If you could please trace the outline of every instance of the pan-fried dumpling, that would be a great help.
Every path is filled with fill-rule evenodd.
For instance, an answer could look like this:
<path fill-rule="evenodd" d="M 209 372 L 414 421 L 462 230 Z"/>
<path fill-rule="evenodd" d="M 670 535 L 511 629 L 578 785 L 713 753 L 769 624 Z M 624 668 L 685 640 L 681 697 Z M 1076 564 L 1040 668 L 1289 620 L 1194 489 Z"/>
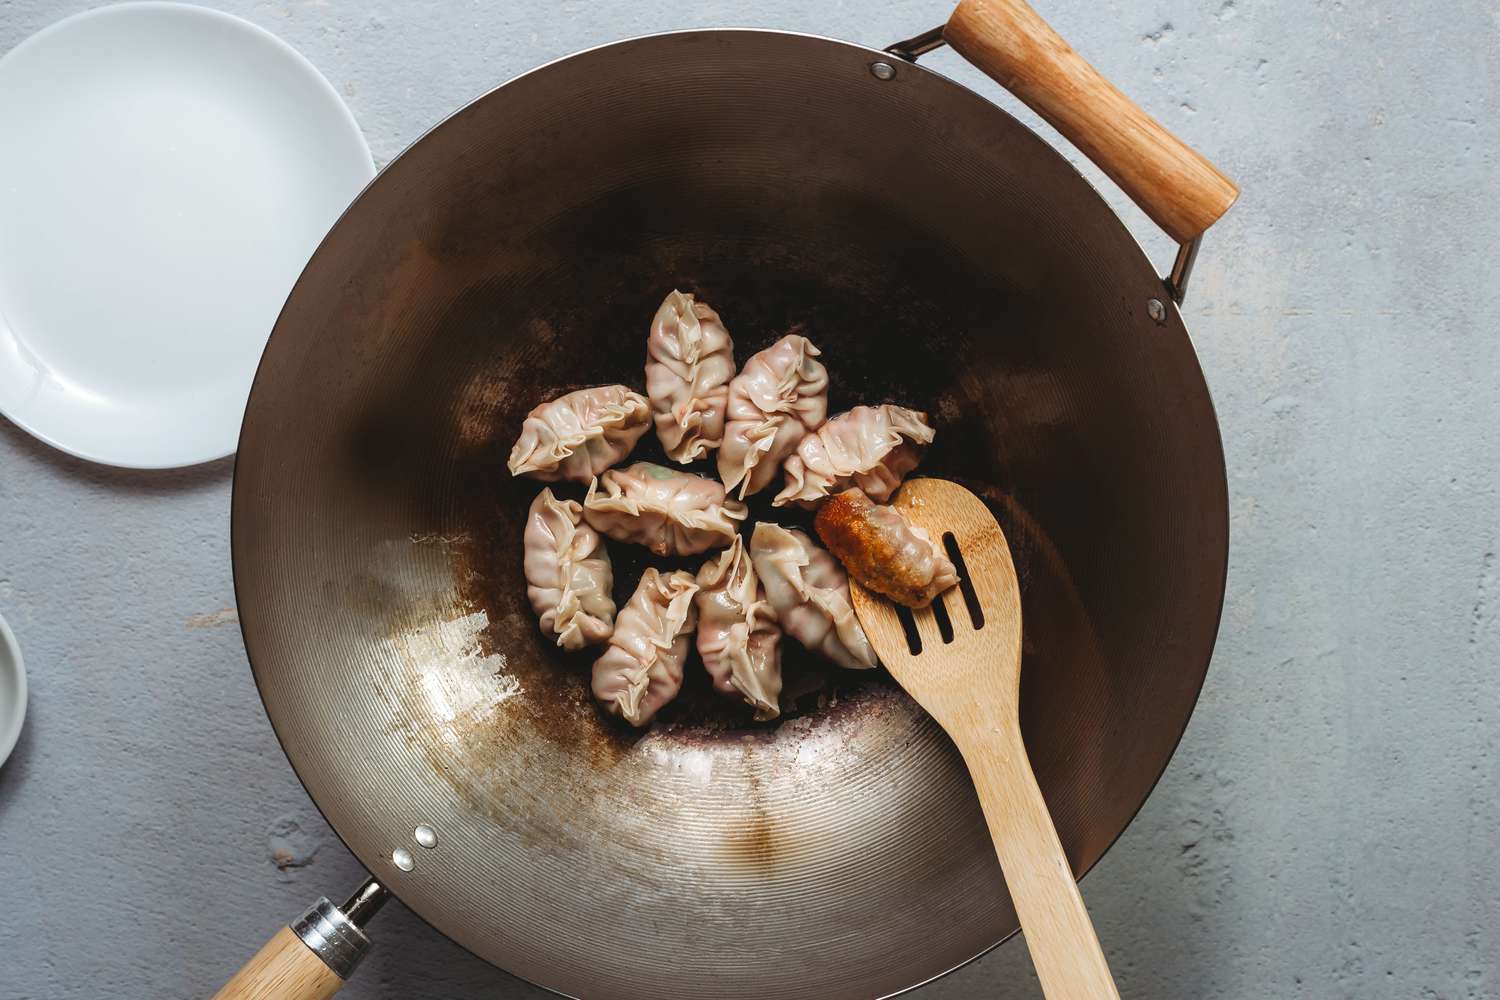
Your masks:
<path fill-rule="evenodd" d="M 881 593 L 898 603 L 913 608 L 925 608 L 937 596 L 959 582 L 954 564 L 932 541 L 924 529 L 910 523 L 895 507 L 874 504 L 856 487 L 829 498 L 818 510 L 814 525 L 821 540 L 843 564 L 850 576 L 871 590 Z"/>
<path fill-rule="evenodd" d="M 548 482 L 567 480 L 587 484 L 596 476 L 625 458 L 650 425 L 650 408 L 646 399 L 623 385 L 609 385 L 577 390 L 535 407 L 524 421 L 521 433 L 507 462 L 512 475 L 526 475 Z"/>
<path fill-rule="evenodd" d="M 808 648 L 847 668 L 870 668 L 878 665 L 878 659 L 853 610 L 846 574 L 832 556 L 814 544 L 804 532 L 761 521 L 755 525 L 750 547 L 753 563 L 769 601 L 786 633 Z"/>
<path fill-rule="evenodd" d="M 647 394 L 653 410 L 657 434 L 669 458 L 686 465 L 722 444 L 729 382 L 735 373 L 733 342 L 716 311 L 692 295 L 673 290 L 667 296 L 654 317 L 648 337 L 648 362 L 645 369 Z"/>
<path fill-rule="evenodd" d="M 576 501 L 556 499 L 550 488 L 544 488 L 531 506 L 524 534 L 524 566 L 528 596 L 544 634 L 555 639 L 558 646 L 571 651 L 606 641 L 613 631 L 616 608 L 611 592 L 613 579 L 611 560 L 599 534 L 581 521 L 582 509 Z"/>
<path fill-rule="evenodd" d="M 719 476 L 728 489 L 736 489 L 741 499 L 766 487 L 774 478 L 782 462 L 808 433 L 817 428 L 826 418 L 828 381 L 827 369 L 816 359 L 821 352 L 805 337 L 790 333 L 772 346 L 752 356 L 729 385 L 727 419 L 724 436 L 717 458 Z"/>
<path fill-rule="evenodd" d="M 695 599 L 699 616 L 697 648 L 717 691 L 732 696 L 738 696 L 755 709 L 754 717 L 758 722 L 774 719 L 780 714 L 778 697 L 782 687 L 780 645 L 782 633 L 741 538 L 736 536 L 730 548 L 705 563 L 696 576 L 699 589 Z"/>
<path fill-rule="evenodd" d="M 592 483 L 584 502 L 584 517 L 593 528 L 616 540 L 644 545 L 658 556 L 691 555 L 730 544 L 747 514 L 746 504 L 728 497 L 722 484 L 698 475 L 639 461 L 625 469 L 612 469 Z"/>
<path fill-rule="evenodd" d="M 885 504 L 908 472 L 915 468 L 935 433 L 924 413 L 889 404 L 874 407 L 861 405 L 829 419 L 819 429 L 803 438 L 794 453 L 785 462 L 786 484 L 772 503 L 778 507 L 792 502 L 809 508 L 827 496 L 853 486 L 862 489 L 874 503 Z"/>
<path fill-rule="evenodd" d="M 647 568 L 636 590 L 620 613 L 608 647 L 593 666 L 592 693 L 610 713 L 619 715 L 634 726 L 644 726 L 679 693 L 697 613 L 692 600 L 699 587 L 691 574 L 683 570 L 664 575 L 654 568 Z"/>

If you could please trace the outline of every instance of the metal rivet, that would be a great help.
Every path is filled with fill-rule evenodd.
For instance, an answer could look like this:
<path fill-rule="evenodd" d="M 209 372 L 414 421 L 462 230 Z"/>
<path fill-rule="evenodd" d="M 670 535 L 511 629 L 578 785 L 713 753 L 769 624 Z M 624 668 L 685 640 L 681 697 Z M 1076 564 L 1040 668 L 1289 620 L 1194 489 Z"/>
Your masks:
<path fill-rule="evenodd" d="M 430 826 L 424 825 L 420 825 L 415 828 L 414 835 L 414 839 L 421 847 L 430 849 L 435 847 L 437 843 L 437 836 L 434 830 Z"/>
<path fill-rule="evenodd" d="M 1148 301 L 1147 311 L 1151 319 L 1160 324 L 1165 323 L 1167 314 L 1165 306 L 1161 300 L 1153 298 Z"/>
<path fill-rule="evenodd" d="M 392 853 L 392 860 L 396 867 L 403 871 L 412 871 L 415 865 L 414 859 L 411 853 L 404 848 L 397 848 Z"/>
<path fill-rule="evenodd" d="M 870 71 L 878 80 L 887 81 L 894 79 L 896 75 L 896 69 L 892 64 L 882 61 L 877 61 L 870 64 Z"/>

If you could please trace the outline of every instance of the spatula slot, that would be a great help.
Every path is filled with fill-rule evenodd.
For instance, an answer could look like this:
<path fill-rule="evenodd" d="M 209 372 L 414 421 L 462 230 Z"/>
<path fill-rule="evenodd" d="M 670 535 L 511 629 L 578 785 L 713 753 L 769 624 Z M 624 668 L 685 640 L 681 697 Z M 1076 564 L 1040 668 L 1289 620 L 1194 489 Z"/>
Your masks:
<path fill-rule="evenodd" d="M 931 606 L 943 643 L 947 644 L 952 642 L 954 638 L 954 628 L 945 606 L 943 596 L 940 595 L 933 600 Z"/>
<path fill-rule="evenodd" d="M 922 647 L 921 640 L 913 613 L 908 607 L 895 606 L 896 614 L 904 631 L 909 652 L 914 656 L 920 654 Z"/>
<path fill-rule="evenodd" d="M 985 621 L 984 614 L 971 578 L 955 536 L 951 531 L 942 536 L 943 545 L 959 576 L 959 586 L 973 626 L 976 631 L 983 628 Z M 951 624 L 947 634 L 946 642 L 951 638 Z"/>

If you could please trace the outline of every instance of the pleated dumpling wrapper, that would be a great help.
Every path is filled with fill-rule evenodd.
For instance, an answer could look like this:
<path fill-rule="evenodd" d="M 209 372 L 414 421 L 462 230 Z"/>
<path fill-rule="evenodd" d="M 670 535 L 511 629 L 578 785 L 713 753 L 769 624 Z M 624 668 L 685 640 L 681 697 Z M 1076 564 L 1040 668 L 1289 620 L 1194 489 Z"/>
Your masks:
<path fill-rule="evenodd" d="M 647 568 L 633 596 L 621 611 L 608 646 L 592 668 L 592 694 L 607 710 L 637 727 L 648 725 L 659 710 L 679 694 L 696 621 L 696 610 L 693 599 L 699 587 L 692 574 L 679 570 L 666 575 L 653 568 Z"/>
<path fill-rule="evenodd" d="M 840 666 L 859 669 L 876 667 L 879 661 L 853 610 L 846 573 L 831 555 L 816 545 L 804 532 L 761 521 L 755 525 L 750 547 L 753 564 L 777 617 L 786 634 L 813 652 L 819 653 Z"/>
<path fill-rule="evenodd" d="M 702 457 L 720 445 L 723 440 L 729 383 L 736 373 L 732 340 L 715 309 L 691 295 L 674 290 L 666 297 L 652 321 L 647 341 L 648 359 L 645 371 L 647 393 L 653 412 L 658 437 L 671 460 L 685 464 Z"/>
<path fill-rule="evenodd" d="M 624 459 L 650 426 L 650 406 L 646 398 L 622 385 L 608 385 L 577 390 L 535 407 L 526 418 L 519 437 L 509 457 L 508 466 L 512 475 L 526 475 L 546 482 L 571 481 L 587 485 L 596 476 Z"/>
<path fill-rule="evenodd" d="M 826 497 L 852 487 L 860 488 L 876 504 L 886 503 L 907 474 L 915 468 L 935 435 L 925 413 L 885 403 L 879 406 L 859 406 L 829 419 L 819 429 L 803 438 L 785 464 L 786 484 L 772 503 L 777 506 L 793 503 L 810 508 Z"/>
<path fill-rule="evenodd" d="M 910 523 L 896 507 L 875 504 L 858 488 L 839 493 L 821 504 L 814 523 L 819 537 L 857 582 L 910 608 L 926 608 L 934 598 L 959 582 L 954 564 L 923 529 Z"/>
<path fill-rule="evenodd" d="M 582 520 L 582 507 L 577 501 L 556 498 L 549 487 L 543 489 L 531 505 L 523 537 L 524 565 L 528 598 L 539 619 L 541 631 L 564 649 L 572 651 L 607 641 L 613 632 L 616 608 L 611 592 L 613 579 L 610 557 L 599 534 Z"/>
<path fill-rule="evenodd" d="M 723 483 L 740 498 L 759 492 L 773 481 L 783 461 L 807 434 L 823 423 L 827 413 L 828 373 L 817 359 L 820 352 L 806 337 L 790 333 L 768 348 L 752 356 L 729 386 L 727 418 L 723 442 L 717 456 L 718 472 Z"/>
<path fill-rule="evenodd" d="M 658 556 L 691 555 L 730 545 L 748 512 L 745 503 L 728 497 L 722 484 L 704 477 L 646 462 L 638 462 L 624 469 L 611 469 L 591 485 L 583 505 L 585 518 L 591 526 L 613 539 L 645 546 Z"/>
<path fill-rule="evenodd" d="M 696 646 L 716 689 L 725 695 L 740 697 L 753 708 L 756 721 L 767 721 L 779 717 L 779 695 L 782 688 L 780 640 L 782 633 L 741 537 L 737 535 L 730 547 L 705 563 L 696 576 L 699 590 L 695 599 L 699 617 Z"/>

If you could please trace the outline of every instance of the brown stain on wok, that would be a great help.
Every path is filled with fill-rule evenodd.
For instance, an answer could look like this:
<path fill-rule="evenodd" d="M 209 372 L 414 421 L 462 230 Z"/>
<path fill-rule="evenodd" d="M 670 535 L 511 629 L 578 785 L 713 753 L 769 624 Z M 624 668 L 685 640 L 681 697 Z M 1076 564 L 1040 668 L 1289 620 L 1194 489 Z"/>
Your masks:
<path fill-rule="evenodd" d="M 726 824 L 721 844 L 722 862 L 731 867 L 751 870 L 762 875 L 776 869 L 782 841 L 767 803 L 767 797 L 760 772 L 756 768 L 756 755 L 753 745 L 746 743 L 740 759 L 744 767 L 743 810 L 740 815 Z"/>
<path fill-rule="evenodd" d="M 755 806 L 743 824 L 729 830 L 724 842 L 725 860 L 734 865 L 768 872 L 776 867 L 780 846 L 780 842 L 769 814 L 763 806 Z"/>

